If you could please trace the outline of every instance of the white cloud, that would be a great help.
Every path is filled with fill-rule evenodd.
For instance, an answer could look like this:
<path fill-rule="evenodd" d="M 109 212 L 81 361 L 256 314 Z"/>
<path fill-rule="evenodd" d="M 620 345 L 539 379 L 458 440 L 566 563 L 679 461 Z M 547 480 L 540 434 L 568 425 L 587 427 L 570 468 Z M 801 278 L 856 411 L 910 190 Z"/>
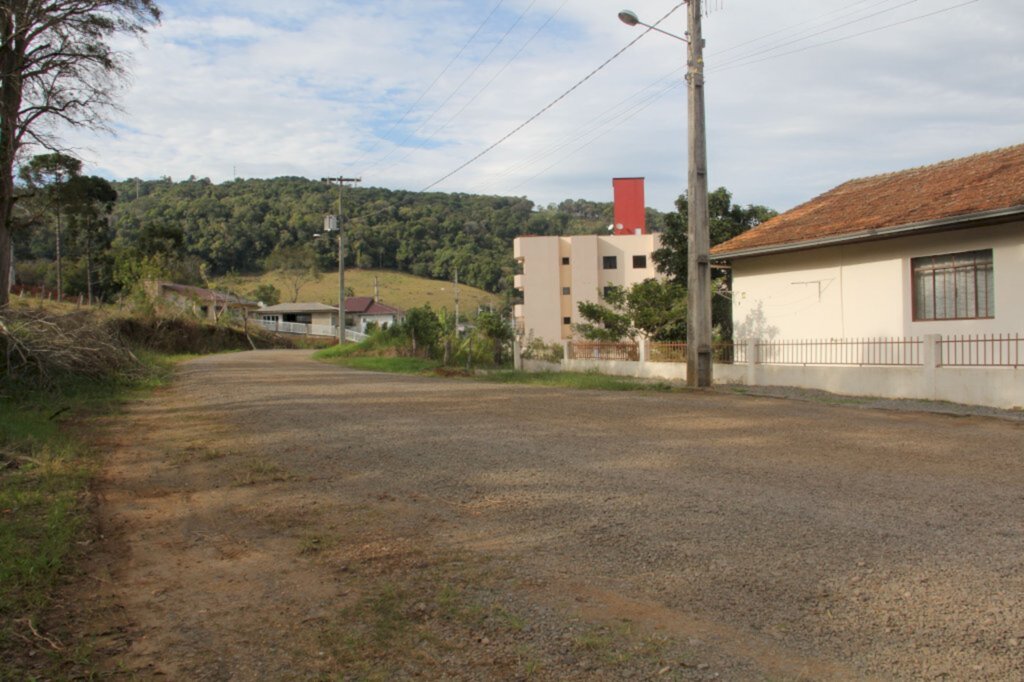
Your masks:
<path fill-rule="evenodd" d="M 234 167 L 241 176 L 363 174 L 365 184 L 416 190 L 440 178 L 513 129 L 634 37 L 641 29 L 625 27 L 615 17 L 624 0 L 538 0 L 498 50 L 428 123 L 400 147 L 396 146 L 423 124 L 531 2 L 507 0 L 490 23 L 399 126 L 391 129 L 484 19 L 496 2 L 385 0 L 374 2 L 234 0 L 220 3 L 168 2 L 166 19 L 135 52 L 135 75 L 114 140 L 73 133 L 72 143 L 93 149 L 87 160 L 114 176 L 229 178 Z M 1024 142 L 1024 55 L 1024 6 L 1014 0 L 983 0 L 959 9 L 777 59 L 725 69 L 730 60 L 867 13 L 886 13 L 781 49 L 791 50 L 951 7 L 962 0 L 918 0 L 910 4 L 839 0 L 792 0 L 784 4 L 727 0 L 706 19 L 710 177 L 713 186 L 727 185 L 737 200 L 787 208 L 847 179 Z M 667 210 L 685 184 L 685 91 L 681 86 L 634 112 L 653 83 L 684 63 L 684 45 L 652 33 L 538 120 L 474 164 L 437 186 L 443 190 L 525 195 L 541 203 L 579 197 L 608 201 L 612 176 L 641 175 L 648 177 L 648 204 Z M 558 7 L 557 17 L 476 100 L 441 130 Z M 631 7 L 646 21 L 654 20 L 676 4 L 670 0 L 636 0 Z M 685 7 L 664 23 L 668 31 L 685 31 Z"/>

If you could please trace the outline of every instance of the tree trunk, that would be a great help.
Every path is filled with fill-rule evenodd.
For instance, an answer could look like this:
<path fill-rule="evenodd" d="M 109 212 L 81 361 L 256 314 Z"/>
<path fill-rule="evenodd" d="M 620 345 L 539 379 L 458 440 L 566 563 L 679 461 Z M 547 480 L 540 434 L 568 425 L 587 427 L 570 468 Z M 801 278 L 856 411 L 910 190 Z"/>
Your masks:
<path fill-rule="evenodd" d="M 91 308 L 93 304 L 92 279 L 91 244 L 87 245 L 86 256 L 86 274 L 87 296 L 88 304 Z"/>
<path fill-rule="evenodd" d="M 22 99 L 21 59 L 19 50 L 20 42 L 0 46 L 0 79 L 2 83 L 0 90 L 0 309 L 8 305 L 11 283 L 11 240 L 13 225 L 14 187 L 14 168 L 17 145 L 16 141 L 17 125 Z M 14 19 L 10 11 L 2 14 L 3 35 L 8 36 L 12 33 Z"/>
<path fill-rule="evenodd" d="M 61 302 L 63 298 L 62 261 L 62 246 L 61 239 L 62 235 L 61 214 L 61 209 L 58 199 L 58 204 L 56 226 L 56 277 L 57 301 Z"/>

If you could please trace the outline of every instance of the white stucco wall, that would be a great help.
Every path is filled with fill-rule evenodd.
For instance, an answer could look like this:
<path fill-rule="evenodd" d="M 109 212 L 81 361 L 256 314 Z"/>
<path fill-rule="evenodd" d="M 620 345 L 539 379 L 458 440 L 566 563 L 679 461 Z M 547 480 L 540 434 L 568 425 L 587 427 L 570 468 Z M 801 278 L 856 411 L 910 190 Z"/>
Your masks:
<path fill-rule="evenodd" d="M 796 339 L 849 338 L 1024 332 L 1024 222 L 1007 224 L 781 254 L 733 260 L 733 307 L 735 338 Z M 995 319 L 973 320 L 913 321 L 910 259 L 917 257 L 992 248 L 995 285 Z"/>
<path fill-rule="evenodd" d="M 514 256 L 522 261 L 522 274 L 516 276 L 516 285 L 523 293 L 523 303 L 516 308 L 517 323 L 526 334 L 553 344 L 571 337 L 571 327 L 562 323 L 565 317 L 571 318 L 571 324 L 579 323 L 578 306 L 580 302 L 597 300 L 604 287 L 612 285 L 627 287 L 658 275 L 651 256 L 660 243 L 659 236 L 652 234 L 603 236 L 589 235 L 566 237 L 519 237 L 514 242 Z M 604 256 L 616 256 L 617 268 L 610 270 L 603 269 Z M 646 256 L 646 268 L 633 268 L 633 256 Z M 561 293 L 564 287 L 569 287 L 569 295 Z M 563 265 L 562 258 L 569 258 L 569 265 Z"/>

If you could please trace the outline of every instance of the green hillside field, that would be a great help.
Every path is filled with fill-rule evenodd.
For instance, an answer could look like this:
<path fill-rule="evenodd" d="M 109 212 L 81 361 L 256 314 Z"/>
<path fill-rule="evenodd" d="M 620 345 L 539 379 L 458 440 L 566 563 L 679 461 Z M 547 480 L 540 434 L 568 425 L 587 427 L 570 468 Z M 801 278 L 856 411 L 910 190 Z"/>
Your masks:
<path fill-rule="evenodd" d="M 452 282 L 429 279 L 391 270 L 361 269 L 345 269 L 346 286 L 351 288 L 356 296 L 374 296 L 374 277 L 378 277 L 380 302 L 403 310 L 428 304 L 435 310 L 443 308 L 454 311 L 454 288 Z M 235 276 L 231 275 L 218 278 L 211 283 L 214 289 L 230 291 L 242 296 L 248 296 L 253 289 L 262 283 L 270 283 L 281 292 L 281 302 L 291 302 L 292 290 L 279 273 L 271 272 L 260 275 Z M 318 281 L 305 283 L 299 291 L 298 302 L 319 302 L 330 305 L 338 305 L 338 280 L 336 271 L 323 273 Z M 479 306 L 498 308 L 501 304 L 501 297 L 480 289 L 460 284 L 460 311 L 464 314 L 473 314 Z"/>

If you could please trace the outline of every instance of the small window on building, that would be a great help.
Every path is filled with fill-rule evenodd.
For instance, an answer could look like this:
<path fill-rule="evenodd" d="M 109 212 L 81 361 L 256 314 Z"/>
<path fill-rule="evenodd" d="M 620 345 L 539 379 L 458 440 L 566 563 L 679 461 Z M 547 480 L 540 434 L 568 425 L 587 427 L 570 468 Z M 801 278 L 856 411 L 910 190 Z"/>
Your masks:
<path fill-rule="evenodd" d="M 570 258 L 568 257 L 562 257 L 561 261 L 562 265 L 569 265 L 570 263 Z"/>
<path fill-rule="evenodd" d="M 608 270 L 612 270 L 617 269 L 617 256 L 603 256 L 603 269 Z"/>
<path fill-rule="evenodd" d="M 570 295 L 571 290 L 570 287 L 563 287 L 562 290 L 562 295 Z"/>
<path fill-rule="evenodd" d="M 609 295 L 614 289 L 615 287 L 611 285 L 603 287 L 603 291 L 602 294 L 602 298 L 607 299 Z"/>
<path fill-rule="evenodd" d="M 633 263 L 633 269 L 645 269 L 647 266 L 647 255 L 635 255 L 632 257 Z"/>
<path fill-rule="evenodd" d="M 913 310 L 913 317 L 916 321 L 994 318 L 994 288 L 993 253 L 990 249 L 976 251 L 916 258 L 911 259 Z"/>
<path fill-rule="evenodd" d="M 568 325 L 571 324 L 571 317 L 563 317 L 563 323 L 564 325 Z"/>

